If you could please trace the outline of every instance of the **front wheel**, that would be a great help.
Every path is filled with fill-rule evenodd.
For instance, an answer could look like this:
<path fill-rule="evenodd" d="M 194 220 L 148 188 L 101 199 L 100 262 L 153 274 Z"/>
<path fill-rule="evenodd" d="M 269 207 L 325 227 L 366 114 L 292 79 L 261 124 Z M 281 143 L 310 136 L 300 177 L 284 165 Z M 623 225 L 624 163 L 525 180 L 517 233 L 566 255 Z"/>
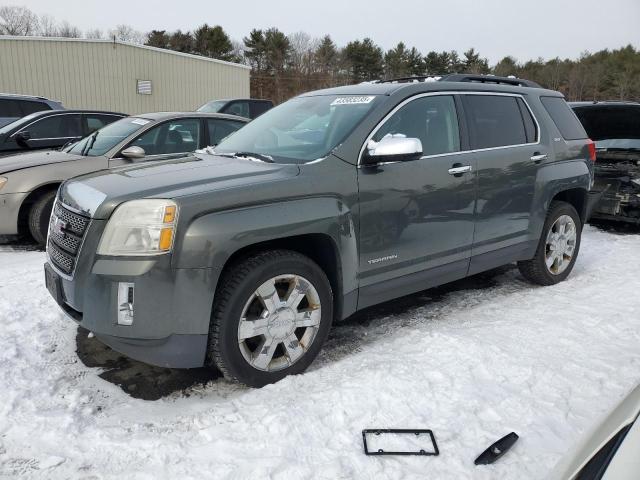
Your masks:
<path fill-rule="evenodd" d="M 46 244 L 49 222 L 51 213 L 57 192 L 54 190 L 46 193 L 41 196 L 34 202 L 29 211 L 28 222 L 29 232 L 36 242 L 42 246 Z"/>
<path fill-rule="evenodd" d="M 550 206 L 544 226 L 541 238 L 534 259 L 518 262 L 519 270 L 527 280 L 542 285 L 552 285 L 566 279 L 572 270 L 578 255 L 581 237 L 582 225 L 579 215 L 571 204 L 560 201 L 553 201 Z"/>
<path fill-rule="evenodd" d="M 209 361 L 219 368 L 227 379 L 238 381 L 252 387 L 259 387 L 275 382 L 288 375 L 300 373 L 308 367 L 319 352 L 327 336 L 332 320 L 332 295 L 329 282 L 322 269 L 310 259 L 296 252 L 284 250 L 275 250 L 250 256 L 228 270 L 220 280 L 220 286 L 216 294 L 210 328 Z"/>

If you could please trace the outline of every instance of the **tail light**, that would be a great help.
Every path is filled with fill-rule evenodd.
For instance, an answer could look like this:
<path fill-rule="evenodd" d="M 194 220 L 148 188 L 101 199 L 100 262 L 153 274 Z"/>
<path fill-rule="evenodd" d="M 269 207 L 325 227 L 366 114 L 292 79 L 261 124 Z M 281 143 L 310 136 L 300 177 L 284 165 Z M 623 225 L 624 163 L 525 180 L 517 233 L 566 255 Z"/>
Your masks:
<path fill-rule="evenodd" d="M 596 148 L 595 144 L 592 140 L 588 139 L 587 144 L 589 151 L 589 157 L 592 162 L 596 162 Z"/>

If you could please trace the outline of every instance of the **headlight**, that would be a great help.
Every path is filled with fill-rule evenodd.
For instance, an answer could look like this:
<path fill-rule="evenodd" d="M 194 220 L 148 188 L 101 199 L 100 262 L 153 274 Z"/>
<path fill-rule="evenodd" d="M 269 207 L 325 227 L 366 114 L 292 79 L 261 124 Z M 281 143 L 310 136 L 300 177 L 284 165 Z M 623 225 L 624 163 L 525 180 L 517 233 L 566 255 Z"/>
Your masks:
<path fill-rule="evenodd" d="M 9 180 L 5 177 L 0 177 L 0 191 L 7 182 Z"/>
<path fill-rule="evenodd" d="M 174 201 L 163 199 L 143 199 L 129 201 L 122 204 L 116 209 L 108 222 L 100 242 L 97 253 L 103 255 L 128 255 L 132 256 L 161 254 L 170 252 L 173 246 L 177 216 L 177 206 Z"/>

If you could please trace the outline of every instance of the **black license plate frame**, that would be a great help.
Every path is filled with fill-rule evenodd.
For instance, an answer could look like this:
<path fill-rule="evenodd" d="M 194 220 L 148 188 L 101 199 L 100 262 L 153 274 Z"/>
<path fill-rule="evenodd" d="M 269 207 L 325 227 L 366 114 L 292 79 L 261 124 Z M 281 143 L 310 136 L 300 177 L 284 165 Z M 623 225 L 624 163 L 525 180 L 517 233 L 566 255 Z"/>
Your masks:
<path fill-rule="evenodd" d="M 432 430 L 428 429 L 366 429 L 362 431 L 364 450 L 365 455 L 404 455 L 427 456 L 439 456 L 439 451 L 435 437 Z M 419 436 L 422 435 L 426 436 L 432 442 L 432 450 L 421 449 L 414 451 L 388 451 L 380 448 L 377 450 L 370 450 L 367 441 L 367 435 L 382 435 L 384 434 L 391 434 L 395 435 L 402 434 Z"/>

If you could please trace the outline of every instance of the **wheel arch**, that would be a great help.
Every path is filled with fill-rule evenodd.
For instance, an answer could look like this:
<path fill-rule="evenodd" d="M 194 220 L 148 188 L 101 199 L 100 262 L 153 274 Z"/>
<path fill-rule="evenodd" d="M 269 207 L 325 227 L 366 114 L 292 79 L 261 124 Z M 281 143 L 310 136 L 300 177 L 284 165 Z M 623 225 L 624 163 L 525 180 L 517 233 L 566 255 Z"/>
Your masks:
<path fill-rule="evenodd" d="M 577 211 L 581 221 L 584 224 L 587 218 L 588 190 L 582 187 L 572 188 L 557 192 L 551 199 L 550 206 L 552 201 L 563 201 L 573 206 Z"/>
<path fill-rule="evenodd" d="M 341 319 L 344 305 L 343 298 L 343 292 L 342 269 L 340 263 L 340 255 L 337 244 L 331 236 L 323 233 L 311 233 L 300 235 L 272 239 L 248 245 L 238 249 L 228 258 L 222 268 L 220 278 L 236 264 L 251 255 L 270 250 L 290 250 L 301 254 L 313 260 L 324 272 L 328 279 L 331 286 L 334 305 L 334 318 Z M 216 291 L 221 286 L 218 284 Z"/>
<path fill-rule="evenodd" d="M 23 201 L 19 209 L 17 221 L 18 233 L 22 235 L 29 233 L 28 226 L 28 219 L 31 206 L 44 194 L 53 191 L 57 191 L 62 182 L 63 181 L 54 181 L 39 186 L 32 190 Z"/>

